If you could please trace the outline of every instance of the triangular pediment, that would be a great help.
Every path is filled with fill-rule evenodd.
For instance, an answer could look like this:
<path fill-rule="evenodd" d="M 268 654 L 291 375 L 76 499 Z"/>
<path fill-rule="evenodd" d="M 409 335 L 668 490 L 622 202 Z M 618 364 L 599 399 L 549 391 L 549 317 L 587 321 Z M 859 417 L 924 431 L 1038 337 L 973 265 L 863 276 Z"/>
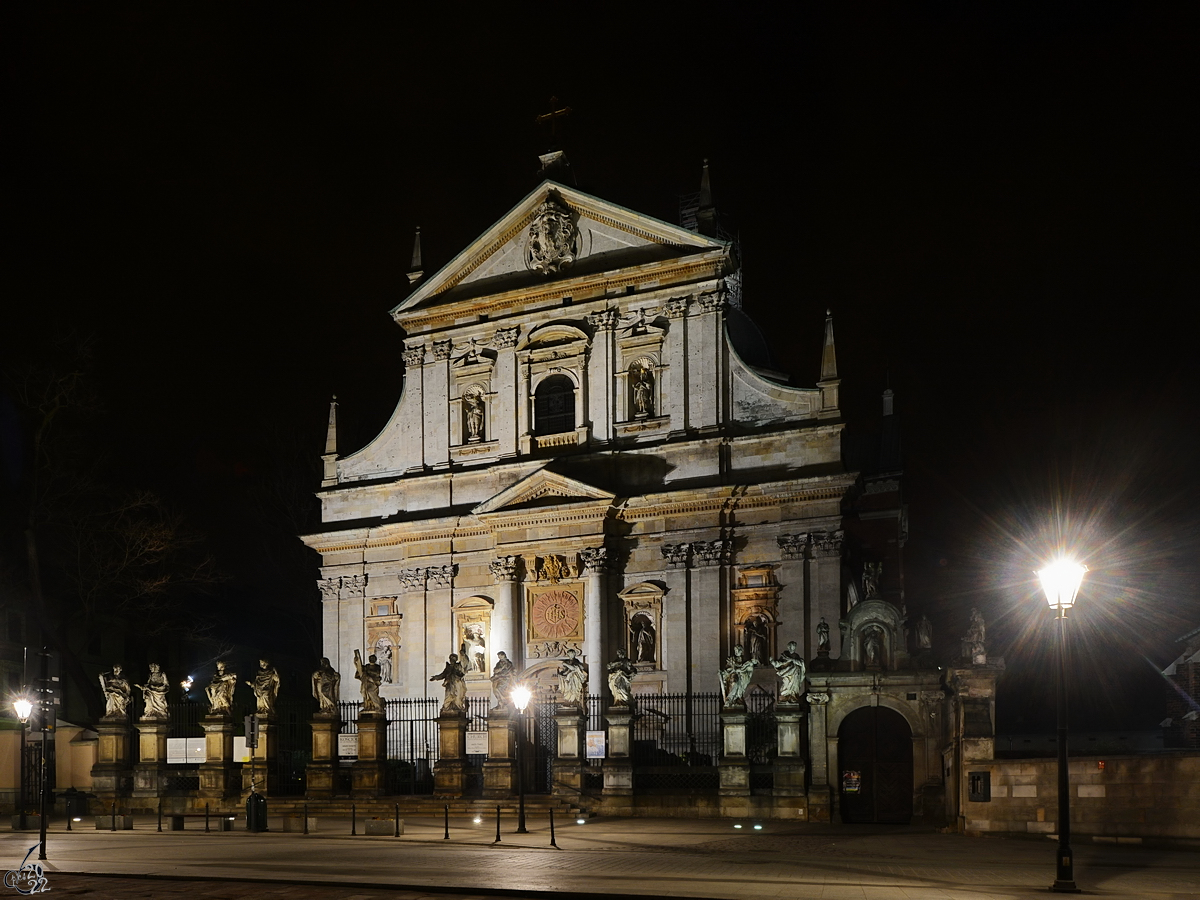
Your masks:
<path fill-rule="evenodd" d="M 550 504 L 603 501 L 610 502 L 615 499 L 615 495 L 580 481 L 544 469 L 540 469 L 498 493 L 472 510 L 475 515 L 498 512 L 506 509 L 527 507 L 532 504 Z"/>
<path fill-rule="evenodd" d="M 659 261 L 727 247 L 723 242 L 641 214 L 552 181 L 545 181 L 471 244 L 391 311 L 392 315 L 461 298 L 542 285 L 559 279 Z M 564 235 L 553 222 L 546 224 L 558 212 L 572 223 Z M 558 234 L 562 247 L 547 247 Z"/>

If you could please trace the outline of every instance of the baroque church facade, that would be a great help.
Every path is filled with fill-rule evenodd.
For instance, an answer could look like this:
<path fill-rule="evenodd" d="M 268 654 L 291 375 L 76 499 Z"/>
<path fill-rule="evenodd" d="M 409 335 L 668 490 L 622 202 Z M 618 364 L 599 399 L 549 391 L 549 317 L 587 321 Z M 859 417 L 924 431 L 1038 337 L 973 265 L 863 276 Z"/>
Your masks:
<path fill-rule="evenodd" d="M 561 661 L 573 650 L 587 663 L 592 693 L 604 691 L 606 664 L 622 650 L 636 666 L 635 694 L 689 694 L 718 690 L 720 668 L 738 645 L 757 664 L 752 682 L 762 691 L 776 690 L 772 660 L 792 641 L 809 664 L 804 783 L 785 804 L 792 815 L 826 819 L 837 805 L 861 801 L 864 761 L 856 762 L 860 787 L 842 783 L 838 737 L 848 719 L 874 749 L 880 708 L 893 717 L 907 771 L 899 780 L 901 816 L 953 816 L 952 763 L 971 727 L 987 738 L 978 714 L 972 727 L 923 639 L 909 633 L 900 560 L 906 529 L 898 466 L 865 475 L 846 466 L 832 318 L 825 319 L 819 382 L 798 388 L 765 365 L 762 337 L 740 308 L 740 265 L 734 246 L 715 236 L 710 207 L 701 207 L 697 232 L 656 220 L 547 179 L 433 277 L 421 280 L 390 313 L 404 334 L 404 386 L 391 420 L 369 445 L 342 455 L 336 443 L 336 404 L 332 407 L 319 496 L 323 529 L 303 539 L 320 554 L 324 652 L 351 685 L 355 652 L 375 655 L 383 668 L 383 698 L 441 696 L 430 675 L 459 653 L 470 694 L 490 696 L 492 667 L 501 651 L 522 670 L 526 681 L 552 697 Z M 995 701 L 987 676 L 975 689 L 990 725 Z"/>

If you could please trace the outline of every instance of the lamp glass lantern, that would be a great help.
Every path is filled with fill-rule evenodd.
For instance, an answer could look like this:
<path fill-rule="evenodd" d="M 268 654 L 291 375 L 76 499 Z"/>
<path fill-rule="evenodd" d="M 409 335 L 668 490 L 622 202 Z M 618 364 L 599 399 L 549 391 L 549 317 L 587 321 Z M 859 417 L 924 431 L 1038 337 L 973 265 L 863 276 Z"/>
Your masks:
<path fill-rule="evenodd" d="M 1050 608 L 1061 612 L 1071 608 L 1075 601 L 1087 567 L 1068 559 L 1061 559 L 1053 562 L 1037 572 Z"/>

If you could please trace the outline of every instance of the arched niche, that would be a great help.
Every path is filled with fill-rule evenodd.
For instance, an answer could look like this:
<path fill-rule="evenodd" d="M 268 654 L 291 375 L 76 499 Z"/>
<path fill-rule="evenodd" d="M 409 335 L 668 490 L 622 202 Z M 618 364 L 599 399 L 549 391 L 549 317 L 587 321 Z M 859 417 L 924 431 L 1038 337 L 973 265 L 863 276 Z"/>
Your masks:
<path fill-rule="evenodd" d="M 494 602 L 480 594 L 460 601 L 453 607 L 455 630 L 452 652 L 458 654 L 468 682 L 486 680 L 490 678 L 493 655 L 491 648 L 491 620 Z"/>
<path fill-rule="evenodd" d="M 899 609 L 889 602 L 876 597 L 859 603 L 849 610 L 842 622 L 844 637 L 842 659 L 849 658 L 853 671 L 872 670 L 888 671 L 896 669 L 899 657 L 906 652 L 903 637 L 903 617 Z M 872 655 L 872 643 L 876 647 Z"/>
<path fill-rule="evenodd" d="M 650 670 L 665 668 L 663 661 L 663 599 L 667 590 L 652 582 L 641 582 L 628 587 L 618 593 L 622 603 L 625 649 L 638 668 Z"/>

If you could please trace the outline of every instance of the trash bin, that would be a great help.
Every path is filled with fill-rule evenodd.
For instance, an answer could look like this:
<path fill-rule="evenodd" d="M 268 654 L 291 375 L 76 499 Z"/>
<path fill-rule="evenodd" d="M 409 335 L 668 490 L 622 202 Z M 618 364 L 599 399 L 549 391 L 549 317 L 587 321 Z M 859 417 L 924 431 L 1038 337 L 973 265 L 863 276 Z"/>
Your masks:
<path fill-rule="evenodd" d="M 267 807 L 266 798 L 257 792 L 251 792 L 247 799 L 246 807 L 247 823 L 247 830 L 253 832 L 267 832 Z"/>

